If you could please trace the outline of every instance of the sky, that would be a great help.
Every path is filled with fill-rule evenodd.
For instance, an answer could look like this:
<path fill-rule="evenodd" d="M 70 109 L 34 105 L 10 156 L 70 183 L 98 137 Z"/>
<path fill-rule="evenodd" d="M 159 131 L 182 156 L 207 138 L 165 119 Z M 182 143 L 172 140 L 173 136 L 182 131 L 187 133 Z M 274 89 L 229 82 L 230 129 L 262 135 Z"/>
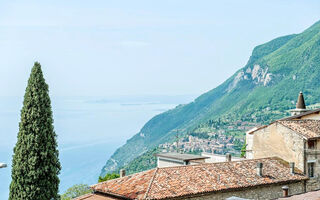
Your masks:
<path fill-rule="evenodd" d="M 283 0 L 253 1 L 173 0 L 114 0 L 99 0 L 84 1 L 78 0 L 32 1 L 0 0 L 0 96 L 23 96 L 29 74 L 35 61 L 39 61 L 42 65 L 45 76 L 50 88 L 50 94 L 54 96 L 95 96 L 130 95 L 156 95 L 163 94 L 167 95 L 200 94 L 216 87 L 245 65 L 254 47 L 280 36 L 301 32 L 320 19 L 320 1 L 307 1 Z"/>

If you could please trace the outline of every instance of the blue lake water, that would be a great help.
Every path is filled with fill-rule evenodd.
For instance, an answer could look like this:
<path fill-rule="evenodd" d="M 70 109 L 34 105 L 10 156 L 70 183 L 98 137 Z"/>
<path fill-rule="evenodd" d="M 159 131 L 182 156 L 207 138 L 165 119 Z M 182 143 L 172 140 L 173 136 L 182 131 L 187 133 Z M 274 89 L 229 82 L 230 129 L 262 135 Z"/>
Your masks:
<path fill-rule="evenodd" d="M 60 193 L 62 193 L 71 186 L 79 183 L 92 184 L 96 183 L 101 169 L 112 153 L 128 139 L 139 131 L 145 123 L 155 115 L 175 107 L 176 105 L 193 101 L 194 95 L 169 96 L 161 95 L 158 96 L 127 96 L 105 97 L 52 97 L 52 102 L 55 130 L 58 136 L 58 140 L 62 170 L 60 176 Z M 0 97 L 0 162 L 4 162 L 8 164 L 8 168 L 0 169 L 0 199 L 8 199 L 9 187 L 11 179 L 11 163 L 13 148 L 15 144 L 18 131 L 18 125 L 20 118 L 20 111 L 22 107 L 23 97 Z"/>

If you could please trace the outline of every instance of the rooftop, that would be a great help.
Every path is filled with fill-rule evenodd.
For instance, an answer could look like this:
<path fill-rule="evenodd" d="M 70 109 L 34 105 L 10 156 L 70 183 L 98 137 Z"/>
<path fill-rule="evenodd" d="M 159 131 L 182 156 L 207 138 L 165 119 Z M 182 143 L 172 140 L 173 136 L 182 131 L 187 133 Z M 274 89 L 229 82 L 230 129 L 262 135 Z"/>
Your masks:
<path fill-rule="evenodd" d="M 311 114 L 320 113 L 320 108 L 312 110 L 299 114 L 300 115 L 297 115 L 287 117 L 277 120 L 278 121 L 286 120 L 297 119 L 301 119 L 301 117 Z"/>
<path fill-rule="evenodd" d="M 320 120 L 312 120 L 308 119 L 304 120 L 282 120 L 277 122 L 287 127 L 303 136 L 304 138 L 308 139 L 312 139 L 319 138 L 320 136 Z"/>
<path fill-rule="evenodd" d="M 87 195 L 83 195 L 72 200 L 119 200 L 118 198 L 108 197 L 104 195 L 94 194 L 85 194 Z"/>
<path fill-rule="evenodd" d="M 185 161 L 194 160 L 205 159 L 210 157 L 201 156 L 201 155 L 188 154 L 176 153 L 171 152 L 169 153 L 163 153 L 155 154 L 155 156 L 160 157 L 169 158 L 179 160 Z"/>
<path fill-rule="evenodd" d="M 93 191 L 119 196 L 123 198 L 132 199 L 161 199 L 179 197 L 184 197 L 219 191 L 227 191 L 235 189 L 245 188 L 263 185 L 301 181 L 308 179 L 296 168 L 296 174 L 291 174 L 288 163 L 278 158 L 274 157 L 272 158 L 255 159 L 229 162 L 182 166 L 176 167 L 158 168 L 146 171 L 120 178 L 100 183 L 92 186 Z M 263 162 L 263 176 L 256 175 L 256 167 L 258 162 Z"/>

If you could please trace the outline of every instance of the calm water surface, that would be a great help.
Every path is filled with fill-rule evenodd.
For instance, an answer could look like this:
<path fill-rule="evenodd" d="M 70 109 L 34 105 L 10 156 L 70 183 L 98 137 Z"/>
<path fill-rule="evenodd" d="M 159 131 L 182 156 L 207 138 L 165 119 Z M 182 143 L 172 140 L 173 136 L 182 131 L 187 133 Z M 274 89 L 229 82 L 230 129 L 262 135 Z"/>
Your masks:
<path fill-rule="evenodd" d="M 79 183 L 92 184 L 96 183 L 99 174 L 102 167 L 114 151 L 128 139 L 140 130 L 145 123 L 155 115 L 172 108 L 179 104 L 190 102 L 194 97 L 193 95 L 173 96 L 166 96 L 128 96 L 106 97 L 52 97 L 52 105 L 53 109 L 55 130 L 58 136 L 58 140 L 62 170 L 60 176 L 60 193 L 62 193 L 71 186 Z M 11 163 L 13 148 L 15 144 L 18 131 L 18 125 L 20 118 L 20 110 L 22 106 L 23 97 L 0 97 L 0 162 L 4 162 L 8 164 L 9 168 L 0 169 L 0 200 L 8 198 L 11 171 Z"/>

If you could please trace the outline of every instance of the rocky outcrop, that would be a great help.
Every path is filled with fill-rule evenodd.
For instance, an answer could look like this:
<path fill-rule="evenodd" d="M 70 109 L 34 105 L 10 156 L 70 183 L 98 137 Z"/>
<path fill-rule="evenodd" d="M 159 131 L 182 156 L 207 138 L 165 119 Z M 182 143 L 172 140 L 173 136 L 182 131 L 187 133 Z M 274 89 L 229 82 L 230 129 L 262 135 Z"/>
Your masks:
<path fill-rule="evenodd" d="M 244 70 L 242 70 L 237 74 L 232 82 L 233 83 L 230 83 L 228 88 L 227 91 L 229 92 L 235 88 L 238 84 L 239 82 L 243 80 L 247 80 L 252 81 L 253 84 L 258 85 L 268 86 L 271 82 L 273 79 L 273 75 L 272 73 L 268 73 L 268 67 L 264 68 L 257 64 L 252 67 L 253 68 L 249 67 Z"/>

